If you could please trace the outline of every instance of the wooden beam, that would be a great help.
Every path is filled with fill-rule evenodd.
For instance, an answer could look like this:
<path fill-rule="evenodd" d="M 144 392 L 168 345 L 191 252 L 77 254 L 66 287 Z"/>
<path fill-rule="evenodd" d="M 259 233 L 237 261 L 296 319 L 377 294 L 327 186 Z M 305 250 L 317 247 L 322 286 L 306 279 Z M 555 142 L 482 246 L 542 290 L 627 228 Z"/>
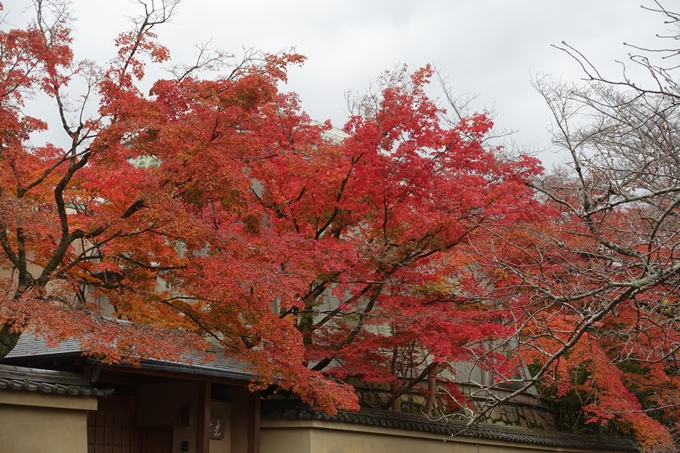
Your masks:
<path fill-rule="evenodd" d="M 207 379 L 200 384 L 199 401 L 197 411 L 198 412 L 197 435 L 197 444 L 196 453 L 209 453 L 209 428 L 211 412 L 211 381 Z"/>
<path fill-rule="evenodd" d="M 248 446 L 247 453 L 259 453 L 260 449 L 260 404 L 261 396 L 259 391 L 249 393 L 248 398 Z"/>
<path fill-rule="evenodd" d="M 236 387 L 245 387 L 249 385 L 250 380 L 238 380 L 213 376 L 207 377 L 204 375 L 188 373 L 174 372 L 162 370 L 152 370 L 135 367 L 110 365 L 102 370 L 102 376 L 118 373 L 130 375 L 163 377 L 164 378 L 185 381 L 202 381 L 208 378 L 211 382 Z M 104 382 L 101 376 L 98 380 Z"/>

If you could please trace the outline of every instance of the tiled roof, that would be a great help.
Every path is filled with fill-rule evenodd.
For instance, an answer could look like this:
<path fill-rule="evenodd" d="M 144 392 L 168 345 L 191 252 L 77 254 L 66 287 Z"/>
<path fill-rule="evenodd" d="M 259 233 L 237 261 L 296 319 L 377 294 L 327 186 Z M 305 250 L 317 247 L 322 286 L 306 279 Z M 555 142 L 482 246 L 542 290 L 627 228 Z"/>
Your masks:
<path fill-rule="evenodd" d="M 146 360 L 140 364 L 140 368 L 207 376 L 220 377 L 230 379 L 250 381 L 253 377 L 252 373 L 246 371 L 246 364 L 234 358 L 224 356 L 224 351 L 216 350 L 205 353 L 195 353 L 186 355 L 178 362 L 150 359 Z M 82 350 L 77 340 L 73 339 L 62 342 L 55 346 L 51 346 L 43 339 L 31 334 L 24 333 L 15 347 L 5 358 L 9 362 L 15 363 L 29 358 L 77 356 L 82 355 Z M 121 363 L 113 366 L 128 367 L 133 367 L 129 364 Z"/>
<path fill-rule="evenodd" d="M 49 393 L 77 396 L 96 396 L 100 397 L 112 395 L 114 389 L 99 389 L 90 387 L 87 379 L 80 375 L 68 372 L 20 367 L 0 364 L 0 389 L 34 391 Z"/>
<path fill-rule="evenodd" d="M 464 437 L 545 446 L 555 448 L 575 448 L 595 450 L 605 450 L 627 452 L 635 452 L 639 451 L 631 440 L 623 438 L 589 435 L 581 435 L 535 429 L 522 428 L 500 425 L 480 424 L 469 429 L 464 423 L 457 421 L 432 420 L 423 415 L 366 409 L 362 408 L 358 413 L 340 411 L 337 415 L 332 416 L 316 411 L 305 405 L 285 400 L 262 401 L 261 412 L 262 419 L 323 420 L 433 433 L 442 435 L 447 438 Z"/>
<path fill-rule="evenodd" d="M 4 358 L 11 359 L 30 356 L 31 357 L 49 356 L 53 357 L 58 356 L 80 355 L 82 353 L 78 340 L 70 339 L 62 342 L 55 346 L 49 346 L 45 340 L 29 333 L 23 333 L 16 345 Z"/>

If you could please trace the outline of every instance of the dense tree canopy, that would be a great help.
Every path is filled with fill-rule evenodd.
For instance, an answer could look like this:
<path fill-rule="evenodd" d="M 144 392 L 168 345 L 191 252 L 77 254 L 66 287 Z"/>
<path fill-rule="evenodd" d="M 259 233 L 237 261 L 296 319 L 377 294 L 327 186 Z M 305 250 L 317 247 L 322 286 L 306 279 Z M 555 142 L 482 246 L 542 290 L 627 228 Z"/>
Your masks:
<path fill-rule="evenodd" d="M 433 72 L 428 67 L 410 73 L 405 67 L 381 76 L 376 92 L 355 99 L 355 112 L 345 126 L 346 139 L 337 143 L 323 137 L 329 126 L 315 124 L 300 110 L 296 96 L 277 91 L 289 65 L 304 61 L 298 54 L 250 54 L 226 75 L 204 79 L 196 74 L 207 66 L 226 68 L 226 62 L 207 53 L 172 79 L 156 81 L 147 95 L 138 88 L 147 61 L 160 64 L 169 58 L 168 51 L 156 41 L 153 29 L 170 18 L 175 3 L 149 4 L 133 30 L 118 36 L 118 56 L 105 67 L 74 60 L 66 10 L 37 1 L 38 21 L 27 28 L 1 32 L 2 125 L 0 188 L 2 264 L 7 276 L 2 282 L 3 356 L 25 329 L 57 338 L 78 336 L 90 352 L 114 360 L 176 355 L 207 337 L 250 362 L 264 385 L 274 380 L 327 410 L 356 406 L 356 397 L 343 381 L 352 377 L 370 384 L 389 384 L 390 392 L 379 403 L 392 408 L 400 395 L 447 368 L 449 362 L 483 356 L 483 341 L 507 337 L 507 310 L 475 300 L 469 254 L 455 253 L 493 228 L 531 217 L 536 204 L 526 183 L 540 168 L 531 158 L 508 159 L 483 144 L 492 124 L 483 113 L 450 125 L 442 120 L 443 112 L 423 91 Z M 50 97 L 61 121 L 59 126 L 70 142 L 68 147 L 36 143 L 35 133 L 48 127 L 46 120 L 30 116 L 23 103 L 26 96 L 41 93 Z M 67 99 L 69 86 L 83 78 L 88 96 Z M 487 354 L 483 366 L 505 372 L 500 355 Z M 105 317 L 96 302 L 104 299 L 115 308 L 116 321 Z M 156 163 L 149 167 L 134 164 L 146 158 Z"/>

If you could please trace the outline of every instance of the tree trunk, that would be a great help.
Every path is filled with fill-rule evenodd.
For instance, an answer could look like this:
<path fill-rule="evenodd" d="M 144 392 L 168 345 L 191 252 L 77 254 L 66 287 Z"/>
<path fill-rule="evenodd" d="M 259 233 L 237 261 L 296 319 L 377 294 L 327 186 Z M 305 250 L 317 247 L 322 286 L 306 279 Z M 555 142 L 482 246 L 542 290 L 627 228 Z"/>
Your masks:
<path fill-rule="evenodd" d="M 436 370 L 428 374 L 427 384 L 428 382 L 426 401 L 424 409 L 425 416 L 431 416 L 434 405 L 434 400 L 435 400 L 437 384 L 436 379 Z"/>
<path fill-rule="evenodd" d="M 16 345 L 21 335 L 21 331 L 12 331 L 12 324 L 4 324 L 0 330 L 0 360 L 2 360 Z"/>

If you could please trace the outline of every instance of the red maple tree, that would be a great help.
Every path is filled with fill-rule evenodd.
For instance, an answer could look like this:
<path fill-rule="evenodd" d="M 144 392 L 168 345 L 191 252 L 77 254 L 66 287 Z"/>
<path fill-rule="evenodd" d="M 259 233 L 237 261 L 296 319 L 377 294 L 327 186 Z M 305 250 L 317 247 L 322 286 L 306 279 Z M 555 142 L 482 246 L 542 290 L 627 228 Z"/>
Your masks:
<path fill-rule="evenodd" d="M 423 92 L 433 72 L 428 66 L 410 74 L 405 67 L 381 76 L 378 91 L 356 99 L 342 142 L 324 138 L 330 124 L 317 125 L 301 111 L 295 94 L 280 93 L 277 86 L 286 80 L 286 67 L 304 61 L 297 53 L 252 53 L 225 76 L 212 79 L 198 78 L 198 69 L 224 66 L 221 55 L 202 54 L 198 62 L 177 72 L 177 78 L 156 81 L 147 95 L 138 88 L 147 63 L 167 62 L 169 51 L 157 42 L 153 29 L 170 18 L 175 2 L 164 2 L 158 10 L 148 6 L 132 31 L 121 34 L 116 41 L 118 55 L 106 68 L 74 61 L 66 11 L 52 15 L 44 2 L 37 2 L 39 20 L 26 28 L 0 32 L 0 262 L 3 269 L 0 342 L 2 358 L 26 329 L 54 339 L 78 337 L 86 350 L 112 360 L 175 357 L 207 338 L 248 361 L 264 386 L 274 381 L 328 411 L 356 407 L 356 398 L 347 381 L 389 390 L 376 400 L 383 406 L 397 408 L 400 396 L 450 367 L 452 361 L 478 360 L 481 365 L 502 375 L 512 372 L 503 355 L 488 351 L 484 344 L 511 336 L 509 308 L 482 298 L 470 247 L 483 243 L 490 230 L 535 217 L 537 204 L 526 183 L 541 170 L 535 158 L 508 158 L 484 142 L 493 124 L 483 113 L 450 124 L 443 120 L 444 111 Z M 24 97 L 38 93 L 51 98 L 69 146 L 35 145 L 35 132 L 47 129 L 46 121 L 25 113 Z M 77 77 L 84 79 L 87 94 L 77 102 L 64 94 Z M 113 318 L 102 313 L 101 300 L 114 309 Z"/>

